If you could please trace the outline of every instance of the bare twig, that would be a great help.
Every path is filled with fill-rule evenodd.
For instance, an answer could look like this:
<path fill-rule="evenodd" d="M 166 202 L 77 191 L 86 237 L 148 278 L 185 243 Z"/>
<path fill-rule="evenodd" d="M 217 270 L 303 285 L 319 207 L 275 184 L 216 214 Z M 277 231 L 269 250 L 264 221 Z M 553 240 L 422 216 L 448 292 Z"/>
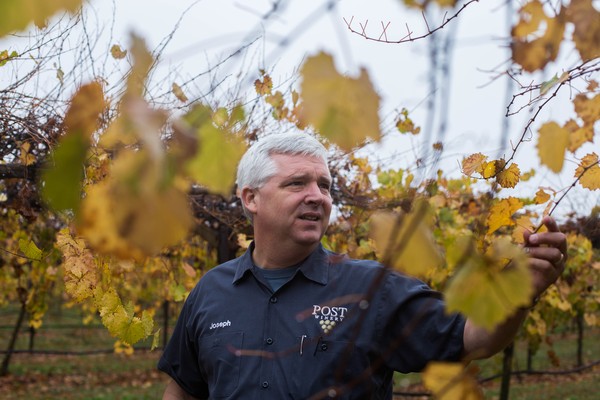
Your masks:
<path fill-rule="evenodd" d="M 354 20 L 354 16 L 349 20 L 343 19 L 350 31 L 355 34 L 361 36 L 367 40 L 376 42 L 393 44 L 397 44 L 416 41 L 432 35 L 443 28 L 455 19 L 456 19 L 461 12 L 473 3 L 479 2 L 479 0 L 471 0 L 466 3 L 451 16 L 447 19 L 447 14 L 444 15 L 442 23 L 436 27 L 432 29 L 429 24 L 424 14 L 423 15 L 425 25 L 427 29 L 427 33 L 414 37 L 412 36 L 412 32 L 407 24 L 407 34 L 399 39 L 395 40 L 389 40 L 386 33 L 386 30 L 390 23 L 384 26 L 382 21 L 383 32 L 377 37 L 368 35 L 366 31 L 368 20 L 366 20 L 364 24 L 359 21 L 360 31 L 354 28 L 352 24 Z"/>

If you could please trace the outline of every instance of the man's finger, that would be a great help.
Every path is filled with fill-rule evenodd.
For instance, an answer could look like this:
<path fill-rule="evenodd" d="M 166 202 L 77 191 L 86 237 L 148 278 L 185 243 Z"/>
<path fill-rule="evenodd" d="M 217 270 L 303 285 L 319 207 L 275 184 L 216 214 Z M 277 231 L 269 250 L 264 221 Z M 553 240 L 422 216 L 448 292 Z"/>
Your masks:
<path fill-rule="evenodd" d="M 554 218 L 547 216 L 543 218 L 542 222 L 547 228 L 549 232 L 560 232 L 558 225 L 554 219 Z"/>

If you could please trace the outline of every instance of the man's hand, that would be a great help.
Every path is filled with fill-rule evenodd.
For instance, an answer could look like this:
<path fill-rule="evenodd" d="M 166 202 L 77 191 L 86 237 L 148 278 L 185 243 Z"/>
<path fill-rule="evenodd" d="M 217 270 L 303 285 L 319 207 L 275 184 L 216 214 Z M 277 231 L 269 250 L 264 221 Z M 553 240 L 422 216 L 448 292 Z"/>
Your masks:
<path fill-rule="evenodd" d="M 534 298 L 537 298 L 551 285 L 557 280 L 564 270 L 567 256 L 567 245 L 566 236 L 559 229 L 555 220 L 550 217 L 544 217 L 543 223 L 549 231 L 541 233 L 524 232 L 525 249 L 529 256 L 529 265 L 533 275 Z"/>
<path fill-rule="evenodd" d="M 538 297 L 551 285 L 557 280 L 564 270 L 567 252 L 566 236 L 560 232 L 554 218 L 546 217 L 542 221 L 549 231 L 542 233 L 533 233 L 528 231 L 524 232 L 525 249 L 529 255 L 529 266 L 533 276 L 534 298 Z M 519 309 L 516 313 L 491 332 L 474 325 L 469 318 L 466 322 L 464 332 L 464 361 L 489 357 L 502 349 L 512 341 L 527 314 L 527 309 Z"/>

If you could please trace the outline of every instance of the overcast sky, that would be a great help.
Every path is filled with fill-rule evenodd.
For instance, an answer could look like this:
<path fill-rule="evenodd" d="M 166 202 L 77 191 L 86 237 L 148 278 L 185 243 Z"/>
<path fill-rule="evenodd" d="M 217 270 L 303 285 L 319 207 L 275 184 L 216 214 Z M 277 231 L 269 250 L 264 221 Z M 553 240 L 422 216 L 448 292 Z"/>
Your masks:
<path fill-rule="evenodd" d="M 427 101 L 432 96 L 438 96 L 448 89 L 450 94 L 447 113 L 448 128 L 443 140 L 445 151 L 439 166 L 448 174 L 459 175 L 459 160 L 474 152 L 481 152 L 495 159 L 503 147 L 500 142 L 506 108 L 506 82 L 504 78 L 494 79 L 499 71 L 506 70 L 509 57 L 506 0 L 489 0 L 471 4 L 439 33 L 440 38 L 455 30 L 456 42 L 450 65 L 451 80 L 441 82 L 432 95 L 428 80 L 428 42 L 424 40 L 401 44 L 387 44 L 368 41 L 348 30 L 344 19 L 359 31 L 368 20 L 366 31 L 369 36 L 379 37 L 385 25 L 388 40 L 395 41 L 405 36 L 408 29 L 415 38 L 440 25 L 443 14 L 424 19 L 420 12 L 408 10 L 399 0 L 311 0 L 295 1 L 169 0 L 89 0 L 86 24 L 91 32 L 96 26 L 106 41 L 126 48 L 129 44 L 128 32 L 134 32 L 145 38 L 150 48 L 155 49 L 173 32 L 172 39 L 164 50 L 157 74 L 169 75 L 180 82 L 207 70 L 247 43 L 255 43 L 241 56 L 232 58 L 218 69 L 217 74 L 234 76 L 227 81 L 233 85 L 240 68 L 249 73 L 242 86 L 251 94 L 260 67 L 268 70 L 276 84 L 289 82 L 296 77 L 296 71 L 303 59 L 322 50 L 333 54 L 339 71 L 354 75 L 364 66 L 382 99 L 381 116 L 386 135 L 382 146 L 372 148 L 369 156 L 385 165 L 404 168 L 414 165 L 414 161 L 422 155 L 423 136 L 408 138 L 392 131 L 393 120 L 401 108 L 406 107 L 417 125 L 428 127 Z M 553 118 L 561 123 L 573 114 L 568 92 L 562 97 L 552 102 L 533 128 L 533 141 L 525 144 L 515 159 L 523 171 L 535 167 L 538 173 L 534 180 L 520 189 L 532 195 L 540 184 L 559 190 L 571 185 L 575 163 L 567 161 L 562 175 L 558 176 L 539 166 L 535 148 L 535 127 Z M 585 191 L 571 196 L 564 208 L 586 212 L 599 202 L 599 196 Z M 508 140 L 517 141 L 529 116 L 526 110 L 509 120 Z M 522 77 L 523 82 L 542 82 L 574 64 L 567 56 L 562 65 L 551 66 L 547 76 L 539 74 Z M 187 90 L 206 91 L 209 86 L 208 80 L 199 80 Z M 584 148 L 579 156 L 599 149 L 597 145 Z M 510 141 L 504 149 L 504 155 L 510 155 Z M 502 195 L 519 195 L 511 190 Z M 436 171 L 426 169 L 424 177 Z M 165 82 L 167 92 L 171 82 Z"/>

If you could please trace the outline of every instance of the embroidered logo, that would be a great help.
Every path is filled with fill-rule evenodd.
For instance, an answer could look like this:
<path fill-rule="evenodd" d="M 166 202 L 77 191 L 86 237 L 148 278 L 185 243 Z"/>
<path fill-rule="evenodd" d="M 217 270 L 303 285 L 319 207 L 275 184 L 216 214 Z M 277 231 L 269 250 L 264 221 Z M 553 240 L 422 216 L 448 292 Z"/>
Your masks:
<path fill-rule="evenodd" d="M 231 326 L 231 321 L 229 320 L 225 321 L 219 322 L 213 322 L 210 327 L 209 329 L 211 330 L 219 328 L 227 327 Z"/>
<path fill-rule="evenodd" d="M 342 322 L 348 310 L 346 307 L 333 307 L 327 306 L 313 305 L 313 315 L 315 319 L 319 320 L 319 324 L 324 333 L 329 333 L 335 326 L 337 322 Z"/>

